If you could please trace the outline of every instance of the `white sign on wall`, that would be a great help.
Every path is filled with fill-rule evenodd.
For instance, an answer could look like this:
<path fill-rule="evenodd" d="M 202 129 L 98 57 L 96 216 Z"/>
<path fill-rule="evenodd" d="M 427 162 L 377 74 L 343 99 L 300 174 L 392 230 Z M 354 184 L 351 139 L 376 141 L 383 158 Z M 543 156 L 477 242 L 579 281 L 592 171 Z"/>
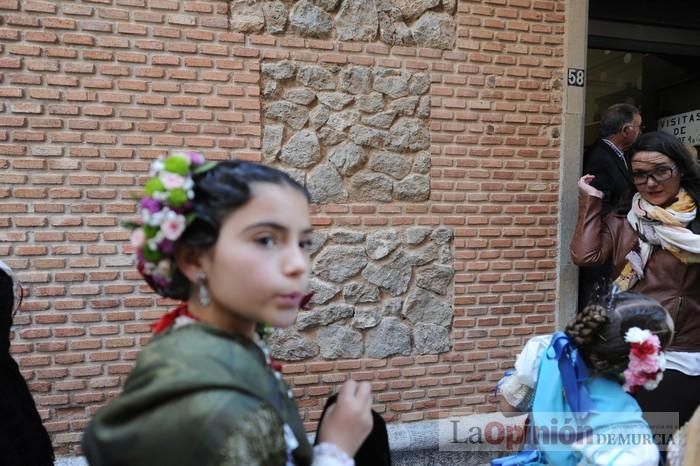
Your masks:
<path fill-rule="evenodd" d="M 665 117 L 658 119 L 658 129 L 673 135 L 677 137 L 681 142 L 696 145 L 700 145 L 700 110 L 697 110 Z"/>

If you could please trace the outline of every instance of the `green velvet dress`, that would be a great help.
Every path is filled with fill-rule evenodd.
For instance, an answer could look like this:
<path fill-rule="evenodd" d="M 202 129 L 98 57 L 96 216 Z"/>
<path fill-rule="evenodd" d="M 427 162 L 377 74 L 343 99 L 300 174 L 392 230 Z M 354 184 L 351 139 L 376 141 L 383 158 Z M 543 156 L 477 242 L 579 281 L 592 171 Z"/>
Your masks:
<path fill-rule="evenodd" d="M 121 395 L 98 412 L 86 430 L 83 440 L 83 449 L 90 466 L 231 466 L 236 465 L 259 466 L 311 465 L 311 450 L 295 402 L 289 395 L 289 388 L 266 364 L 264 355 L 258 346 L 250 340 L 201 323 L 192 323 L 156 336 L 142 351 Z"/>

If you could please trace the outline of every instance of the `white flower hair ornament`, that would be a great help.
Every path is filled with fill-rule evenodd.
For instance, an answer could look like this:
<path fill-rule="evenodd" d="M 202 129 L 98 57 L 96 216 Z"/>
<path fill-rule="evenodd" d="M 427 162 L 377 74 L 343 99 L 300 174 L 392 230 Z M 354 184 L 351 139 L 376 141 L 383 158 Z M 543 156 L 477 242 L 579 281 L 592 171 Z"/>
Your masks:
<path fill-rule="evenodd" d="M 624 381 L 623 389 L 630 393 L 635 393 L 641 386 L 648 390 L 654 390 L 663 378 L 663 372 L 666 366 L 666 362 L 664 354 L 661 350 L 660 340 L 657 335 L 652 334 L 649 330 L 637 327 L 633 327 L 628 329 L 625 335 L 625 342 L 630 343 L 629 363 L 627 368 L 624 372 Z"/>
<path fill-rule="evenodd" d="M 137 259 L 137 268 L 149 285 L 157 292 L 167 289 L 171 283 L 175 269 L 173 253 L 176 243 L 195 216 L 192 202 L 195 196 L 192 176 L 206 171 L 215 166 L 216 162 L 207 162 L 201 153 L 192 151 L 178 151 L 154 161 L 151 166 L 148 180 L 144 187 L 144 195 L 139 199 L 138 208 L 140 222 L 126 224 L 128 228 L 132 229 L 131 244 L 134 248 Z"/>

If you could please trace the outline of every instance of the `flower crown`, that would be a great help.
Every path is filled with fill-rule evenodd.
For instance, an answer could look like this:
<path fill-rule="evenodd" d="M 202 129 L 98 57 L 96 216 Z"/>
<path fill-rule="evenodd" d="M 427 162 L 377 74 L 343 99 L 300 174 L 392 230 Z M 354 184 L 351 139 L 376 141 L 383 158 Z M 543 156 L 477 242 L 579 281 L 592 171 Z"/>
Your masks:
<path fill-rule="evenodd" d="M 190 151 L 178 151 L 154 161 L 150 167 L 149 178 L 144 187 L 144 195 L 139 201 L 138 206 L 140 223 L 126 224 L 132 230 L 131 243 L 135 250 L 138 270 L 153 289 L 160 293 L 169 287 L 175 271 L 174 256 L 175 243 L 195 217 L 193 209 L 194 187 L 192 176 L 208 170 L 214 166 L 215 162 L 207 162 L 201 153 Z"/>
<path fill-rule="evenodd" d="M 648 330 L 637 327 L 631 327 L 625 334 L 625 342 L 630 343 L 629 363 L 627 368 L 624 372 L 624 378 L 625 382 L 623 386 L 624 390 L 630 393 L 635 393 L 639 387 L 643 387 L 647 390 L 652 390 L 656 388 L 662 379 L 666 363 L 665 357 L 661 347 L 659 338 Z"/>

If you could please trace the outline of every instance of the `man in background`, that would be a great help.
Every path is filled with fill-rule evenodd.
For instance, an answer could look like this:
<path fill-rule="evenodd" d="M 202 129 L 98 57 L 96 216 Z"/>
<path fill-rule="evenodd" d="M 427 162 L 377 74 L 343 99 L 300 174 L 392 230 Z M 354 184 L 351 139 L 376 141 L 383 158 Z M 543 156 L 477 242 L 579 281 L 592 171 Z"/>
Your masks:
<path fill-rule="evenodd" d="M 619 103 L 609 107 L 602 115 L 599 128 L 599 138 L 584 151 L 583 162 L 583 174 L 590 174 L 595 176 L 591 185 L 604 193 L 602 215 L 606 215 L 616 207 L 626 193 L 632 189 L 631 175 L 625 155 L 625 151 L 633 144 L 641 133 L 643 128 L 641 114 L 637 108 L 629 104 Z M 601 266 L 581 268 L 579 272 L 579 310 L 583 307 L 588 300 L 590 293 L 595 282 L 610 275 L 611 269 L 610 263 Z"/>

